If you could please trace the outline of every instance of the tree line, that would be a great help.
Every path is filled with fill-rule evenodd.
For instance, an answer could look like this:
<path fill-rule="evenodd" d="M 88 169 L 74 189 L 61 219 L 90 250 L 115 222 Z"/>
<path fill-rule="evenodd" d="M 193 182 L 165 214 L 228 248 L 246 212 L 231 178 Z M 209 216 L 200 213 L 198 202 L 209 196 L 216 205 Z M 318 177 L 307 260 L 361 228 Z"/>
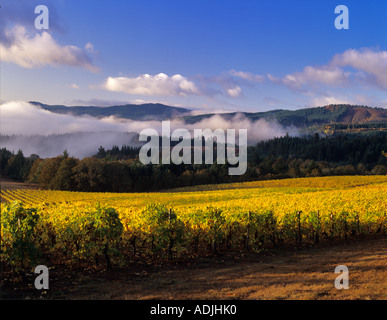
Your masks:
<path fill-rule="evenodd" d="M 382 132 L 369 135 L 340 134 L 326 137 L 322 137 L 318 134 L 304 137 L 293 137 L 287 136 L 258 143 L 254 146 L 248 146 L 248 161 L 247 172 L 241 176 L 228 176 L 228 164 L 197 165 L 193 164 L 169 165 L 144 165 L 138 160 L 139 148 L 124 146 L 120 147 L 114 146 L 110 151 L 100 147 L 96 155 L 80 159 L 70 156 L 67 151 L 57 157 L 42 159 L 35 155 L 26 158 L 20 150 L 15 154 L 4 148 L 0 150 L 0 164 L 2 173 L 12 178 L 39 184 L 43 188 L 58 190 L 94 192 L 143 192 L 195 185 L 238 182 L 255 180 L 337 175 L 352 175 L 387 174 L 387 138 L 387 134 Z"/>

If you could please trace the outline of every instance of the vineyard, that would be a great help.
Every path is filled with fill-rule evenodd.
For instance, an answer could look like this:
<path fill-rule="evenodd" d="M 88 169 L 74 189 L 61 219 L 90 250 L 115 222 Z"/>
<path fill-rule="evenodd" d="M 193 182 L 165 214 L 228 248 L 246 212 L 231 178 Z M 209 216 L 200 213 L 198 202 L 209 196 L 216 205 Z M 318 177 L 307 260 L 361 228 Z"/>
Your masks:
<path fill-rule="evenodd" d="M 27 270 L 48 258 L 74 265 L 84 264 L 109 268 L 116 264 L 120 265 L 147 259 L 169 260 L 204 255 L 212 255 L 228 250 L 251 251 L 269 250 L 274 247 L 317 244 L 324 241 L 356 237 L 380 233 L 385 234 L 387 230 L 387 176 L 352 176 L 345 177 L 302 178 L 195 187 L 156 193 L 91 193 L 38 190 L 2 190 L 1 223 L 1 258 L 7 267 L 16 271 Z"/>

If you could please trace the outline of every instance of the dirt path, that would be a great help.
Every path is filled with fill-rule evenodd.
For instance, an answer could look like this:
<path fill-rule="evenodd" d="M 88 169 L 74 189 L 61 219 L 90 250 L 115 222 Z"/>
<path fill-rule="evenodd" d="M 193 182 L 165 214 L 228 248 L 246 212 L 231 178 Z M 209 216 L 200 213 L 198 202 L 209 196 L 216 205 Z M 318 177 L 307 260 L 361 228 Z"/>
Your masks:
<path fill-rule="evenodd" d="M 309 300 L 322 299 L 342 299 L 383 300 L 387 299 L 387 237 L 376 239 L 366 239 L 316 248 L 305 248 L 297 251 L 289 252 L 278 251 L 271 255 L 258 255 L 247 257 L 238 262 L 234 259 L 203 262 L 199 264 L 162 268 L 157 271 L 138 270 L 133 273 L 120 273 L 79 279 L 79 284 L 66 294 L 66 299 L 133 299 L 137 300 L 146 299 L 197 299 L 201 300 L 222 299 L 297 299 L 305 299 Z M 337 290 L 334 285 L 335 278 L 339 275 L 334 273 L 334 268 L 339 265 L 346 265 L 349 270 L 349 290 Z"/>

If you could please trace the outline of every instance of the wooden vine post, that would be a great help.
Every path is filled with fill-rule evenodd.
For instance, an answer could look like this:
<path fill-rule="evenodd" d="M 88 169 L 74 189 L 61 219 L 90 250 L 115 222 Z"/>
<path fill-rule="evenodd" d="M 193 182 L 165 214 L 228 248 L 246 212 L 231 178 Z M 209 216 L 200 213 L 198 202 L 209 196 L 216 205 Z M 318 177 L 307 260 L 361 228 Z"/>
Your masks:
<path fill-rule="evenodd" d="M 301 245 L 301 211 L 297 211 L 298 228 L 298 244 Z"/>
<path fill-rule="evenodd" d="M 250 225 L 251 217 L 251 213 L 252 212 L 248 211 L 248 220 L 247 224 L 246 239 L 246 249 L 249 250 L 250 250 L 250 244 L 249 246 L 250 240 Z"/>
<path fill-rule="evenodd" d="M 173 257 L 172 256 L 173 241 L 171 229 L 171 216 L 172 212 L 170 211 L 173 209 L 169 209 L 168 215 L 169 225 L 169 238 L 168 255 L 168 260 L 172 260 Z"/>

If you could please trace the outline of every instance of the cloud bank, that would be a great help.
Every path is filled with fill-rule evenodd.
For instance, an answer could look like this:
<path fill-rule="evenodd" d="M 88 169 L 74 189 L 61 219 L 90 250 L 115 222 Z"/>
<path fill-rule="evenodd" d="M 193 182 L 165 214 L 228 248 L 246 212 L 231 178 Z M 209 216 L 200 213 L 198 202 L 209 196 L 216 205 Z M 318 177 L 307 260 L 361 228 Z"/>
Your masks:
<path fill-rule="evenodd" d="M 0 105 L 2 135 L 17 135 L 7 139 L 2 139 L 2 147 L 15 151 L 20 148 L 27 156 L 34 153 L 44 157 L 52 157 L 62 153 L 65 148 L 72 155 L 81 158 L 95 154 L 101 145 L 107 149 L 115 145 L 139 145 L 135 138 L 127 133 L 139 133 L 145 129 L 152 128 L 161 133 L 161 121 L 136 121 L 111 117 L 99 119 L 88 116 L 78 117 L 66 114 L 55 114 L 26 102 L 10 102 Z M 253 144 L 260 141 L 289 134 L 298 136 L 298 130 L 293 127 L 286 128 L 274 121 L 259 120 L 254 122 L 239 114 L 228 120 L 216 115 L 193 124 L 187 124 L 181 119 L 172 119 L 171 124 L 171 131 L 182 128 L 192 131 L 196 129 L 237 129 L 248 129 L 248 143 Z"/>
<path fill-rule="evenodd" d="M 137 135 L 129 133 L 119 132 L 80 132 L 76 133 L 47 135 L 20 136 L 1 136 L 0 138 L 1 148 L 5 148 L 16 153 L 19 149 L 23 151 L 24 156 L 29 156 L 32 154 L 37 154 L 42 158 L 48 158 L 57 156 L 63 154 L 64 149 L 68 151 L 70 155 L 81 159 L 82 158 L 94 155 L 98 152 L 98 148 L 101 146 L 108 150 L 114 145 L 120 146 L 125 145 L 137 146 L 139 144 L 137 140 Z"/>

